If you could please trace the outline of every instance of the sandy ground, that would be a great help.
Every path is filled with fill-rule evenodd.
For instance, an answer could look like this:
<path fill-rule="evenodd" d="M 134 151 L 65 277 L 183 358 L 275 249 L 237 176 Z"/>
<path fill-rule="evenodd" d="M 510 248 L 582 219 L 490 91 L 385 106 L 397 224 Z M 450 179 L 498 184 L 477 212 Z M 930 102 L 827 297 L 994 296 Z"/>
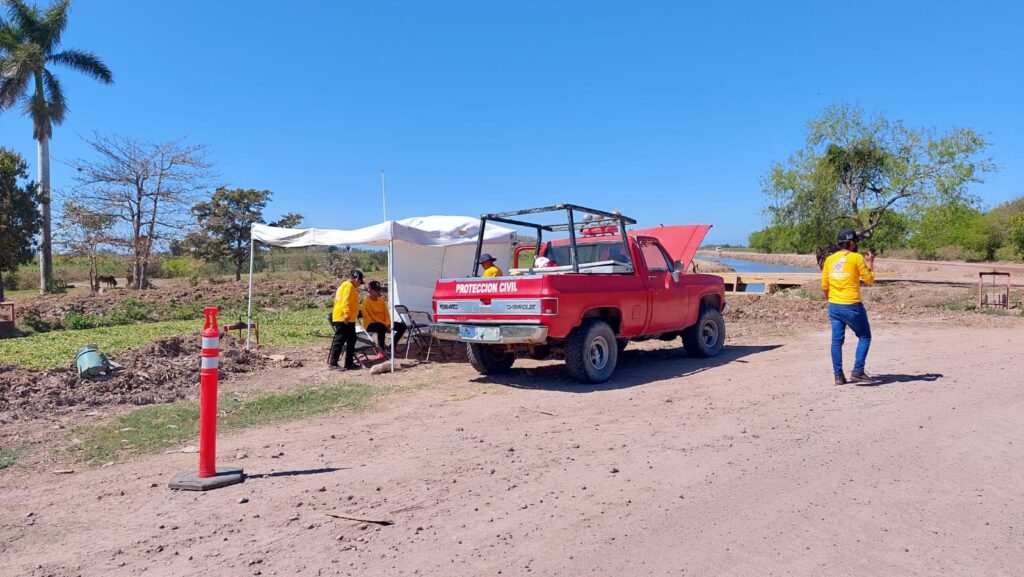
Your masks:
<path fill-rule="evenodd" d="M 171 492 L 166 485 L 174 473 L 195 466 L 195 455 L 157 455 L 106 468 L 78 466 L 72 475 L 54 475 L 43 464 L 0 472 L 0 575 L 751 575 L 1019 575 L 1024 562 L 1024 404 L 1024 319 L 1003 319 L 989 327 L 964 321 L 890 318 L 878 320 L 868 368 L 882 377 L 879 387 L 832 386 L 825 326 L 740 336 L 716 360 L 691 360 L 677 347 L 662 343 L 628 350 L 613 383 L 598 387 L 572 385 L 559 362 L 519 361 L 512 375 L 484 379 L 462 364 L 422 366 L 375 382 L 417 381 L 422 388 L 385 395 L 372 410 L 234 433 L 220 438 L 221 464 L 243 466 L 251 477 L 243 484 L 203 494 Z M 301 367 L 281 384 L 335 379 L 314 367 Z M 390 527 L 331 518 L 328 512 L 395 521 Z"/>

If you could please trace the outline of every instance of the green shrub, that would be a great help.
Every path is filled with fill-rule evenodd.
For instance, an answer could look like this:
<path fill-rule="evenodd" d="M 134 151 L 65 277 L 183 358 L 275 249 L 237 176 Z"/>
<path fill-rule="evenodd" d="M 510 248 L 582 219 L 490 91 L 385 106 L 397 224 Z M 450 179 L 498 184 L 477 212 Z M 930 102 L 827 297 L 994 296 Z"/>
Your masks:
<path fill-rule="evenodd" d="M 169 258 L 163 261 L 160 266 L 162 273 L 168 278 L 198 278 L 207 274 L 208 268 L 202 261 L 188 256 L 181 257 Z"/>
<path fill-rule="evenodd" d="M 69 312 L 65 317 L 64 322 L 66 329 L 73 330 L 91 329 L 101 326 L 101 320 L 95 316 L 82 314 L 77 312 Z"/>
<path fill-rule="evenodd" d="M 114 313 L 121 313 L 120 317 L 129 321 L 147 321 L 152 320 L 151 315 L 154 305 L 150 303 L 131 298 L 126 298 L 120 302 L 120 308 L 112 313 L 112 317 Z"/>
<path fill-rule="evenodd" d="M 13 291 L 19 289 L 19 284 L 18 276 L 16 271 L 12 271 L 3 273 L 3 278 L 2 278 L 5 291 Z"/>
<path fill-rule="evenodd" d="M 20 323 L 29 328 L 34 332 L 39 333 L 45 333 L 60 328 L 60 323 L 43 320 L 37 313 L 29 312 L 21 316 Z"/>

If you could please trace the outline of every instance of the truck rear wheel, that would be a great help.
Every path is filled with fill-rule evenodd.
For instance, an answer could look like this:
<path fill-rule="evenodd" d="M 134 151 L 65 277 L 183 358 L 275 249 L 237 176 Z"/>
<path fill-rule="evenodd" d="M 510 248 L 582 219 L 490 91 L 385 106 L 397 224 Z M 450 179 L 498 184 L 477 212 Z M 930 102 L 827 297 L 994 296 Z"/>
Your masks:
<path fill-rule="evenodd" d="M 682 335 L 683 342 L 686 352 L 691 356 L 704 358 L 717 356 L 723 347 L 726 336 L 724 319 L 718 309 L 705 305 L 701 305 L 699 316 L 696 324 L 683 330 Z"/>
<path fill-rule="evenodd" d="M 568 371 L 576 381 L 591 383 L 601 383 L 609 380 L 617 365 L 618 349 L 614 332 L 606 321 L 595 319 L 589 319 L 571 332 L 565 343 L 565 358 Z"/>
<path fill-rule="evenodd" d="M 469 362 L 480 374 L 491 375 L 507 372 L 513 365 L 515 358 L 514 353 L 507 351 L 503 346 L 488 345 L 472 343 L 467 343 L 467 354 Z"/>

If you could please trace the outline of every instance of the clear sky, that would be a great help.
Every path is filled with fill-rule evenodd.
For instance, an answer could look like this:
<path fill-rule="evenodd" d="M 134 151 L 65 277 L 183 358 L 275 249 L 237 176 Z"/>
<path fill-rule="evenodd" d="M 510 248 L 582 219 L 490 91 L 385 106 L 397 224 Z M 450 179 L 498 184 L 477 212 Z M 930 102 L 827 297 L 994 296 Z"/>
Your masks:
<path fill-rule="evenodd" d="M 311 226 L 354 228 L 380 221 L 379 170 L 387 170 L 390 217 L 491 212 L 566 202 L 619 210 L 646 225 L 703 222 L 715 224 L 709 242 L 744 242 L 748 233 L 764 226 L 760 180 L 769 167 L 803 145 L 804 123 L 832 102 L 852 102 L 915 126 L 967 126 L 986 133 L 1000 171 L 972 190 L 988 207 L 1024 194 L 1024 5 L 1018 2 L 785 2 L 377 0 L 360 2 L 277 2 L 246 0 L 176 0 L 172 2 L 76 0 L 63 46 L 96 51 L 114 71 L 116 84 L 107 88 L 68 70 L 60 74 L 70 101 L 68 119 L 55 133 L 50 152 L 58 162 L 88 154 L 79 137 L 97 131 L 160 141 L 182 137 L 208 146 L 222 185 L 273 190 L 268 220 L 288 211 L 302 212 Z M 0 143 L 24 153 L 36 170 L 30 120 L 10 111 L 0 117 Z M 71 170 L 56 161 L 52 180 L 58 189 L 71 185 Z"/>

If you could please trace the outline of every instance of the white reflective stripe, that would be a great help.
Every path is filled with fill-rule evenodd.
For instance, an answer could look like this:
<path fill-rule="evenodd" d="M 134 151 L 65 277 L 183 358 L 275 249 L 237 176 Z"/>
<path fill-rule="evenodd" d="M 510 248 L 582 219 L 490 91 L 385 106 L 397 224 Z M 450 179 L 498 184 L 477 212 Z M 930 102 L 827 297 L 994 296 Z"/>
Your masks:
<path fill-rule="evenodd" d="M 219 368 L 219 357 L 202 357 L 201 369 L 206 369 Z"/>
<path fill-rule="evenodd" d="M 219 337 L 202 337 L 202 348 L 206 349 L 215 348 L 219 348 Z"/>

